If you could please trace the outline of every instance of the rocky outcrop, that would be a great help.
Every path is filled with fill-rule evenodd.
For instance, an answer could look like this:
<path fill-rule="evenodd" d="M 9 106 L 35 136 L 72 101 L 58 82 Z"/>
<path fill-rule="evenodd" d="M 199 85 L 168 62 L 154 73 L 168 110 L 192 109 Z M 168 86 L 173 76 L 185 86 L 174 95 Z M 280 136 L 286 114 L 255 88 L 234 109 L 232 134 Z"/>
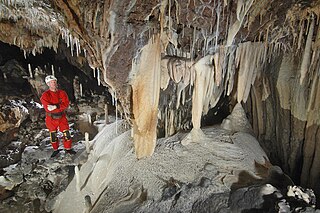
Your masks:
<path fill-rule="evenodd" d="M 12 100 L 7 103 L 2 105 L 0 111 L 0 132 L 4 133 L 5 132 L 9 130 L 14 128 L 18 128 L 21 124 L 26 118 L 28 114 L 28 111 L 21 100 L 15 101 L 16 100 Z"/>
<path fill-rule="evenodd" d="M 77 162 L 81 161 L 81 157 L 78 155 L 72 157 L 62 151 L 58 157 L 54 159 L 50 158 L 52 151 L 50 142 L 48 136 L 41 142 L 40 146 L 27 146 L 22 153 L 22 160 L 18 164 L 14 164 L 4 169 L 5 171 L 4 175 L 0 176 L 0 185 L 5 188 L 7 193 L 12 192 L 11 197 L 3 200 L 0 209 L 1 212 L 15 211 L 41 211 L 50 212 L 53 204 L 52 199 L 68 185 L 68 178 L 72 178 L 73 174 L 74 174 L 72 170 L 75 163 L 75 157 Z M 84 144 L 80 142 L 73 148 L 79 152 L 84 149 Z"/>

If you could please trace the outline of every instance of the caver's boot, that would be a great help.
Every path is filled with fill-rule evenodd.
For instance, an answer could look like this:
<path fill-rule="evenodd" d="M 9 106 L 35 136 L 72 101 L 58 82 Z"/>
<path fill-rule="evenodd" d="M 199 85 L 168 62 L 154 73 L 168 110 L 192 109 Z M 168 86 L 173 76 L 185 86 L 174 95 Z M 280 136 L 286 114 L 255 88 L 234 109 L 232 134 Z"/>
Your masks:
<path fill-rule="evenodd" d="M 51 158 L 53 158 L 59 154 L 60 150 L 58 148 L 56 151 L 55 149 L 51 155 Z"/>
<path fill-rule="evenodd" d="M 51 158 L 55 157 L 60 151 L 58 148 L 59 146 L 59 141 L 58 140 L 55 142 L 51 142 L 51 144 L 54 150 L 52 154 L 51 153 Z"/>
<path fill-rule="evenodd" d="M 72 154 L 73 155 L 77 153 L 71 148 L 72 144 L 72 143 L 71 139 L 65 139 L 63 143 L 64 143 L 65 152 L 69 154 Z"/>
<path fill-rule="evenodd" d="M 52 154 L 51 153 L 51 158 L 55 157 L 60 151 L 59 149 L 58 151 L 59 145 L 59 139 L 57 137 L 57 132 L 55 131 L 51 131 L 50 134 L 50 140 L 53 150 L 54 150 Z"/>
<path fill-rule="evenodd" d="M 65 150 L 65 152 L 72 155 L 77 154 L 75 153 L 77 152 L 72 149 L 68 149 L 70 150 Z"/>

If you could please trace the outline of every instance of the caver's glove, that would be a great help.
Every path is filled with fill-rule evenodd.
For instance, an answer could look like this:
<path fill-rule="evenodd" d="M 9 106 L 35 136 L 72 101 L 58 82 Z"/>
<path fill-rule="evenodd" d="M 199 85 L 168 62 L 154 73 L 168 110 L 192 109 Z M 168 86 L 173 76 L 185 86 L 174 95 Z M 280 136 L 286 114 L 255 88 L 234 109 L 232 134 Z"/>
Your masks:
<path fill-rule="evenodd" d="M 48 105 L 47 108 L 50 112 L 51 111 L 57 109 L 57 106 L 55 105 Z"/>

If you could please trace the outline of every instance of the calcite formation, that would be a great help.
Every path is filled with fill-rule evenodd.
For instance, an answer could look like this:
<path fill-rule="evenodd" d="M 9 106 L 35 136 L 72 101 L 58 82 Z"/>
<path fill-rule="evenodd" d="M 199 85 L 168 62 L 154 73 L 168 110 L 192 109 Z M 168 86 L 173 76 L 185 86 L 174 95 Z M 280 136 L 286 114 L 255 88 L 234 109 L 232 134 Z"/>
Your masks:
<path fill-rule="evenodd" d="M 40 53 L 46 47 L 57 49 L 59 38 L 63 39 L 74 57 L 83 57 L 93 70 L 94 75 L 100 83 L 106 86 L 114 97 L 117 111 L 133 125 L 136 155 L 140 158 L 152 155 L 155 146 L 156 132 L 168 136 L 181 129 L 190 128 L 190 120 L 195 129 L 200 129 L 202 116 L 217 105 L 219 99 L 229 98 L 232 104 L 238 102 L 244 104 L 251 121 L 255 133 L 275 164 L 282 164 L 285 170 L 297 181 L 301 180 L 303 185 L 314 186 L 319 193 L 320 189 L 314 182 L 320 177 L 319 152 L 319 126 L 320 122 L 319 103 L 319 58 L 320 30 L 319 25 L 320 1 L 244 0 L 231 1 L 227 0 L 168 0 L 158 1 L 136 0 L 125 1 L 57 0 L 48 1 L 32 0 L 0 0 L 0 40 L 17 46 L 25 51 L 25 55 Z"/>

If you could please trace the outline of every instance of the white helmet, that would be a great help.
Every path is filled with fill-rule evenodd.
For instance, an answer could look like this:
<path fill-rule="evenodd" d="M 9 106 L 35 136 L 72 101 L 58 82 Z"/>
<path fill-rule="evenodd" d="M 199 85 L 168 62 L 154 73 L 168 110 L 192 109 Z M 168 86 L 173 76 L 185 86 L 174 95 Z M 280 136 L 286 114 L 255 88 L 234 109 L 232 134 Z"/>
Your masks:
<path fill-rule="evenodd" d="M 56 77 L 52 75 L 48 75 L 47 77 L 46 75 L 45 81 L 47 85 L 50 81 L 55 80 L 57 81 L 57 78 Z"/>

